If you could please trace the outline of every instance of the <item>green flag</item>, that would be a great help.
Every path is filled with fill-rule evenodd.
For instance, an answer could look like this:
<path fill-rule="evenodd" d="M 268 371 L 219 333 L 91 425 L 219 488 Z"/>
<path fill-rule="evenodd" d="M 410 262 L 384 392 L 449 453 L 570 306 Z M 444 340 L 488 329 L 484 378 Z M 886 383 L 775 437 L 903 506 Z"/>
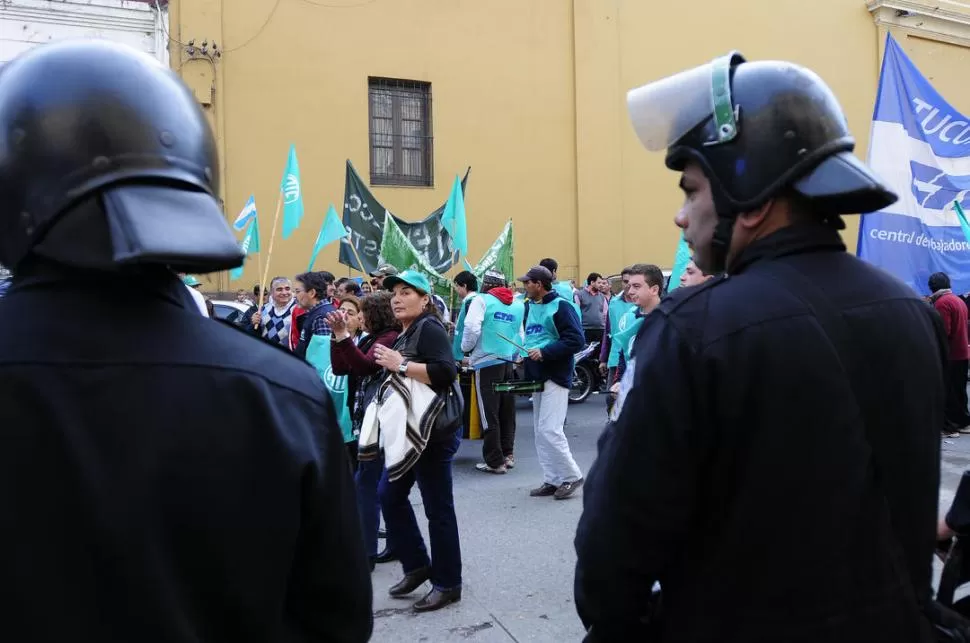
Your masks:
<path fill-rule="evenodd" d="M 299 166 L 295 149 L 295 145 L 291 145 L 286 168 L 281 183 L 281 187 L 283 202 L 283 216 L 282 233 L 283 239 L 288 239 L 300 225 L 304 212 L 302 189 Z"/>
<path fill-rule="evenodd" d="M 513 257 L 514 251 L 512 221 L 509 220 L 500 234 L 472 271 L 480 280 L 487 270 L 494 270 L 502 273 L 508 282 L 513 282 L 516 277 L 514 273 Z"/>
<path fill-rule="evenodd" d="M 422 254 L 417 251 L 397 224 L 392 216 L 386 216 L 384 220 L 384 228 L 381 245 L 380 256 L 381 263 L 390 264 L 400 271 L 413 270 L 423 273 L 428 279 L 435 293 L 447 299 L 454 290 L 450 280 L 434 270 Z"/>
<path fill-rule="evenodd" d="M 316 259 L 322 248 L 333 242 L 347 237 L 349 233 L 343 224 L 332 203 L 327 212 L 314 246 L 309 264 L 308 271 L 312 271 Z"/>
<path fill-rule="evenodd" d="M 676 251 L 674 262 L 668 282 L 668 292 L 679 287 L 680 278 L 691 259 L 690 250 L 682 231 Z"/>
<path fill-rule="evenodd" d="M 258 253 L 260 249 L 258 218 L 254 216 L 250 221 L 243 239 L 240 245 L 240 249 L 246 254 L 247 258 L 250 253 Z M 237 280 L 243 276 L 244 266 L 240 266 L 231 270 L 229 274 L 231 282 Z"/>

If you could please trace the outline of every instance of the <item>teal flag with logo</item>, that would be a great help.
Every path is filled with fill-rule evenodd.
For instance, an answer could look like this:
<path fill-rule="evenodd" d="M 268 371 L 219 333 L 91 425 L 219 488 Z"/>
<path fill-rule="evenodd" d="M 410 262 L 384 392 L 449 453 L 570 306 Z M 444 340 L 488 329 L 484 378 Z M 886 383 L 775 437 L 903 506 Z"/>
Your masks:
<path fill-rule="evenodd" d="M 441 224 L 451 236 L 454 248 L 463 255 L 467 255 L 468 247 L 466 216 L 462 183 L 460 178 L 456 175 L 449 198 L 445 205 L 441 220 Z"/>
<path fill-rule="evenodd" d="M 332 203 L 328 210 L 314 246 L 309 264 L 308 271 L 312 271 L 316 259 L 322 248 L 334 242 L 347 237 L 350 234 L 343 224 Z"/>
<path fill-rule="evenodd" d="M 356 437 L 353 433 L 349 409 L 347 405 L 347 376 L 338 376 L 333 373 L 331 361 L 331 341 L 329 336 L 314 335 L 307 346 L 306 360 L 314 367 L 330 394 L 345 443 L 353 441 Z"/>
<path fill-rule="evenodd" d="M 255 216 L 250 221 L 245 236 L 240 244 L 240 248 L 245 255 L 247 260 L 250 253 L 256 253 L 260 251 L 258 220 Z M 229 274 L 231 282 L 239 279 L 243 276 L 244 265 L 231 270 Z"/>
<path fill-rule="evenodd" d="M 283 215 L 282 233 L 283 239 L 288 239 L 299 226 L 304 213 L 302 186 L 299 166 L 295 149 L 295 145 L 291 145 L 288 160 L 281 184 Z"/>
<path fill-rule="evenodd" d="M 668 282 L 668 292 L 678 288 L 680 279 L 691 259 L 690 250 L 682 231 L 681 236 L 676 250 L 674 262 Z"/>

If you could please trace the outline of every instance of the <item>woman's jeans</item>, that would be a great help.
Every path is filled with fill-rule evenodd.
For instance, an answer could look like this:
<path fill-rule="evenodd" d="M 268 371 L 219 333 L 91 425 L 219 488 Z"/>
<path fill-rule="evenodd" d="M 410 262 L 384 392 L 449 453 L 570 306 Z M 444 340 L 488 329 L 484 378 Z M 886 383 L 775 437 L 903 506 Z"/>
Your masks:
<path fill-rule="evenodd" d="M 365 550 L 369 556 L 373 557 L 378 554 L 378 537 L 381 507 L 378 493 L 379 483 L 386 478 L 383 455 L 373 460 L 359 460 L 355 476 L 358 510 L 361 519 L 362 531 L 365 543 Z M 393 551 L 390 546 L 390 533 L 386 544 L 388 551 Z"/>
<path fill-rule="evenodd" d="M 453 498 L 452 461 L 460 443 L 461 427 L 454 434 L 446 438 L 430 441 L 414 466 L 402 478 L 390 483 L 385 476 L 381 479 L 379 493 L 388 534 L 392 540 L 395 554 L 400 558 L 405 575 L 430 565 L 432 586 L 440 590 L 449 590 L 461 587 L 461 558 L 459 536 Z M 409 494 L 416 481 L 419 487 L 428 521 L 431 544 L 431 561 L 409 500 Z"/>

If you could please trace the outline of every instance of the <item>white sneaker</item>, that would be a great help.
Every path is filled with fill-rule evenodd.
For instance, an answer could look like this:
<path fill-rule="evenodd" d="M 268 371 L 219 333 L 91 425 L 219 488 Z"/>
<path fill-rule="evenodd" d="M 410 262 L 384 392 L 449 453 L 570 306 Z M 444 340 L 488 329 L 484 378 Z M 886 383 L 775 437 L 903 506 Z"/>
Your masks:
<path fill-rule="evenodd" d="M 496 468 L 490 467 L 486 462 L 482 462 L 475 465 L 476 470 L 487 473 L 498 474 L 503 474 L 507 473 L 507 467 L 503 464 Z"/>

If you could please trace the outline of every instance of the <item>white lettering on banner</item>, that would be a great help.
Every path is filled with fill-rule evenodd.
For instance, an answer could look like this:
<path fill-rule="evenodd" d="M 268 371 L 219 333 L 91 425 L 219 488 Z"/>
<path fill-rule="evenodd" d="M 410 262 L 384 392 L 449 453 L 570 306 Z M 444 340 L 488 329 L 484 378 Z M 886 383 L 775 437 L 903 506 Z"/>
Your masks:
<path fill-rule="evenodd" d="M 284 204 L 287 205 L 294 203 L 300 199 L 301 190 L 299 180 L 295 174 L 288 174 L 285 181 L 283 190 L 284 198 Z"/>
<path fill-rule="evenodd" d="M 873 228 L 869 232 L 869 236 L 874 239 L 896 243 L 902 243 L 931 249 L 938 252 L 965 252 L 970 250 L 970 244 L 966 241 L 955 241 L 951 240 L 943 241 L 934 239 L 922 233 L 917 236 L 915 232 L 891 231 Z"/>
<path fill-rule="evenodd" d="M 947 114 L 930 128 L 930 125 L 940 112 L 938 108 L 919 98 L 912 98 L 916 116 L 928 112 L 919 125 L 926 135 L 936 135 L 942 142 L 963 145 L 970 144 L 970 123 L 960 120 L 950 122 L 954 116 Z M 959 127 L 963 127 L 962 131 L 951 138 L 949 132 Z"/>

